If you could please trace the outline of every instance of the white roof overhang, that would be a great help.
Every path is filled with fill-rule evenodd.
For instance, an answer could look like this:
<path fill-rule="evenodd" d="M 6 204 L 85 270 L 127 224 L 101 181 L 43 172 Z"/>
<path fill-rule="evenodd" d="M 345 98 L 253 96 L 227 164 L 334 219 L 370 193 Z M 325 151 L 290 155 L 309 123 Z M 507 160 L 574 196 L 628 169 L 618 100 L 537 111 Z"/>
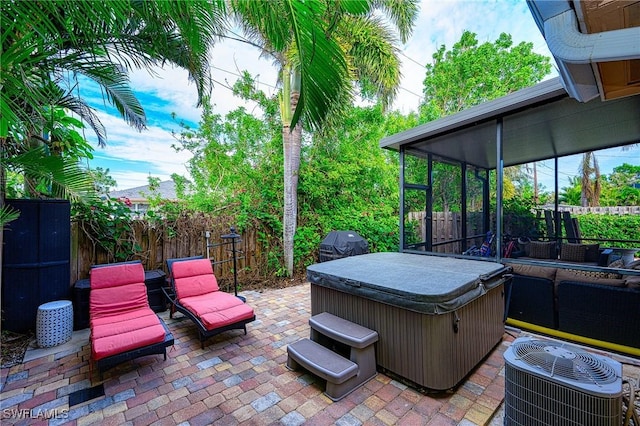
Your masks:
<path fill-rule="evenodd" d="M 504 166 L 516 165 L 558 157 L 640 142 L 640 96 L 634 96 L 602 102 L 598 99 L 583 103 L 570 98 L 557 77 L 495 100 L 484 103 L 450 116 L 439 119 L 400 133 L 383 138 L 379 143 L 382 148 L 398 150 L 402 147 L 408 152 L 417 155 L 430 153 L 448 159 L 488 169 L 497 168 L 497 134 L 498 122 L 502 121 L 502 145 Z"/>
<path fill-rule="evenodd" d="M 559 75 L 566 90 L 571 97 L 583 103 L 600 96 L 603 100 L 607 97 L 603 88 L 598 64 L 619 61 L 640 59 L 640 26 L 631 27 L 594 33 L 585 33 L 581 32 L 577 14 L 582 12 L 579 1 L 575 1 L 575 10 L 571 2 L 567 0 L 526 0 L 535 21 L 546 41 L 549 49 L 557 63 Z M 602 2 L 611 4 L 618 6 L 613 2 Z M 628 91 L 623 91 L 622 96 L 626 95 Z"/>

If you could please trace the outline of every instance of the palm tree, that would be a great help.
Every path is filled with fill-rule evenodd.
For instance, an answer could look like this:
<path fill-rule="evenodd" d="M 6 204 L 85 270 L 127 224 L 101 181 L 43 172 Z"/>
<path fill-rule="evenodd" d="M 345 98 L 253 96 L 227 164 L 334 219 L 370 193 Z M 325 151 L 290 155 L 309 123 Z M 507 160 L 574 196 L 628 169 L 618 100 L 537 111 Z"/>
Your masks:
<path fill-rule="evenodd" d="M 43 161 L 43 150 L 23 158 L 22 154 L 52 142 L 42 136 L 46 129 L 50 111 L 61 108 L 71 111 L 83 119 L 96 133 L 99 145 L 106 144 L 106 132 L 95 113 L 76 93 L 80 75 L 99 84 L 107 101 L 114 105 L 126 121 L 137 129 L 145 128 L 145 112 L 129 85 L 128 71 L 134 68 L 147 68 L 168 63 L 185 68 L 196 83 L 200 104 L 207 98 L 211 85 L 209 74 L 209 49 L 225 27 L 225 4 L 221 1 L 200 0 L 185 2 L 169 2 L 158 0 L 136 1 L 125 0 L 102 2 L 70 0 L 20 1 L 11 0 L 0 3 L 2 35 L 0 144 L 2 148 L 0 179 L 0 204 L 4 199 L 4 166 L 21 167 L 31 173 L 64 178 L 62 171 L 70 171 L 68 163 L 63 167 L 61 162 Z M 24 164 L 21 158 L 39 163 Z M 58 183 L 70 184 L 69 179 L 64 179 Z"/>
<path fill-rule="evenodd" d="M 72 197 L 93 190 L 90 180 L 72 156 L 52 156 L 43 133 L 49 118 L 47 113 L 58 108 L 66 109 L 77 114 L 94 130 L 102 146 L 106 140 L 106 132 L 92 109 L 75 92 L 79 75 L 94 81 L 100 86 L 107 101 L 114 105 L 127 122 L 138 129 L 145 128 L 145 112 L 129 86 L 128 71 L 134 68 L 146 68 L 167 63 L 187 69 L 197 88 L 199 104 L 208 98 L 210 86 L 208 50 L 225 27 L 225 3 L 221 0 L 164 1 L 160 0 L 117 0 L 105 2 L 82 0 L 57 0 L 35 1 L 7 0 L 0 2 L 1 51 L 0 72 L 0 248 L 3 243 L 4 224 L 18 217 L 16 213 L 5 206 L 5 168 L 10 167 L 31 176 L 44 176 L 52 185 L 52 195 Z"/>
<path fill-rule="evenodd" d="M 596 158 L 593 152 L 589 151 L 584 153 L 580 167 L 581 183 L 581 206 L 586 207 L 592 207 L 599 206 L 601 191 L 601 178 L 599 166 Z"/>
<path fill-rule="evenodd" d="M 341 108 L 351 104 L 354 94 L 353 85 L 357 80 L 371 93 L 377 95 L 384 105 L 388 105 L 394 97 L 400 82 L 399 61 L 396 48 L 397 38 L 380 17 L 373 13 L 377 10 L 385 13 L 396 28 L 403 43 L 408 38 L 418 10 L 416 0 L 402 1 L 385 0 L 374 2 L 360 1 L 338 2 L 321 1 L 301 2 L 290 0 L 259 2 L 237 0 L 231 2 L 231 8 L 251 43 L 258 46 L 273 57 L 279 69 L 280 89 L 279 93 L 284 155 L 284 185 L 283 240 L 285 269 L 289 276 L 293 275 L 294 255 L 294 241 L 297 213 L 297 193 L 303 125 L 310 130 L 319 130 L 339 116 Z"/>

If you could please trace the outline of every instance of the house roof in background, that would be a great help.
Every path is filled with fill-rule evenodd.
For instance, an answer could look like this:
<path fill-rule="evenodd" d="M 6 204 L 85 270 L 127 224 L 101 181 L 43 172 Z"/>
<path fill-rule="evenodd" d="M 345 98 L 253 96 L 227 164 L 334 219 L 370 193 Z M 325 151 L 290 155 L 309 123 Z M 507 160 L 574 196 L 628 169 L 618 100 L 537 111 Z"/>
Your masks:
<path fill-rule="evenodd" d="M 148 185 L 131 188 L 117 191 L 113 191 L 109 193 L 109 197 L 113 199 L 124 197 L 133 202 L 147 200 L 149 194 L 159 194 L 161 198 L 172 201 L 176 201 L 177 197 L 175 183 L 173 180 L 169 180 L 160 182 L 158 188 L 152 192 Z"/>

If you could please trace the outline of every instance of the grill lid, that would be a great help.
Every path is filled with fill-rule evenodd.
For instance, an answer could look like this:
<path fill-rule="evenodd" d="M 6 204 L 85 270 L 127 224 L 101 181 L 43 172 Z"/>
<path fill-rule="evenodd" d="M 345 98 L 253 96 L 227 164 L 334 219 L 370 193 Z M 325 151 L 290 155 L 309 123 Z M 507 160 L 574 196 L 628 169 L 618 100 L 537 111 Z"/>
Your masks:
<path fill-rule="evenodd" d="M 320 245 L 320 251 L 319 260 L 322 262 L 349 256 L 359 255 L 368 253 L 368 242 L 354 231 L 346 230 L 348 231 L 331 231 L 323 240 Z"/>

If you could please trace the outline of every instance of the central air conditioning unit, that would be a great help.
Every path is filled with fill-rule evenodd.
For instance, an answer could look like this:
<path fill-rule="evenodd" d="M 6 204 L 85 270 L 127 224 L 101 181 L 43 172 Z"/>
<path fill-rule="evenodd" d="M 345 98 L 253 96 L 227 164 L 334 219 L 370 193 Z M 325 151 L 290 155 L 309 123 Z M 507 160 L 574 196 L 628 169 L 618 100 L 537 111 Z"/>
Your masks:
<path fill-rule="evenodd" d="M 574 426 L 618 426 L 622 424 L 622 367 L 620 363 L 607 357 L 597 355 L 567 344 L 530 338 L 517 338 L 504 353 L 505 363 L 505 425 L 547 426 L 551 425 Z"/>

